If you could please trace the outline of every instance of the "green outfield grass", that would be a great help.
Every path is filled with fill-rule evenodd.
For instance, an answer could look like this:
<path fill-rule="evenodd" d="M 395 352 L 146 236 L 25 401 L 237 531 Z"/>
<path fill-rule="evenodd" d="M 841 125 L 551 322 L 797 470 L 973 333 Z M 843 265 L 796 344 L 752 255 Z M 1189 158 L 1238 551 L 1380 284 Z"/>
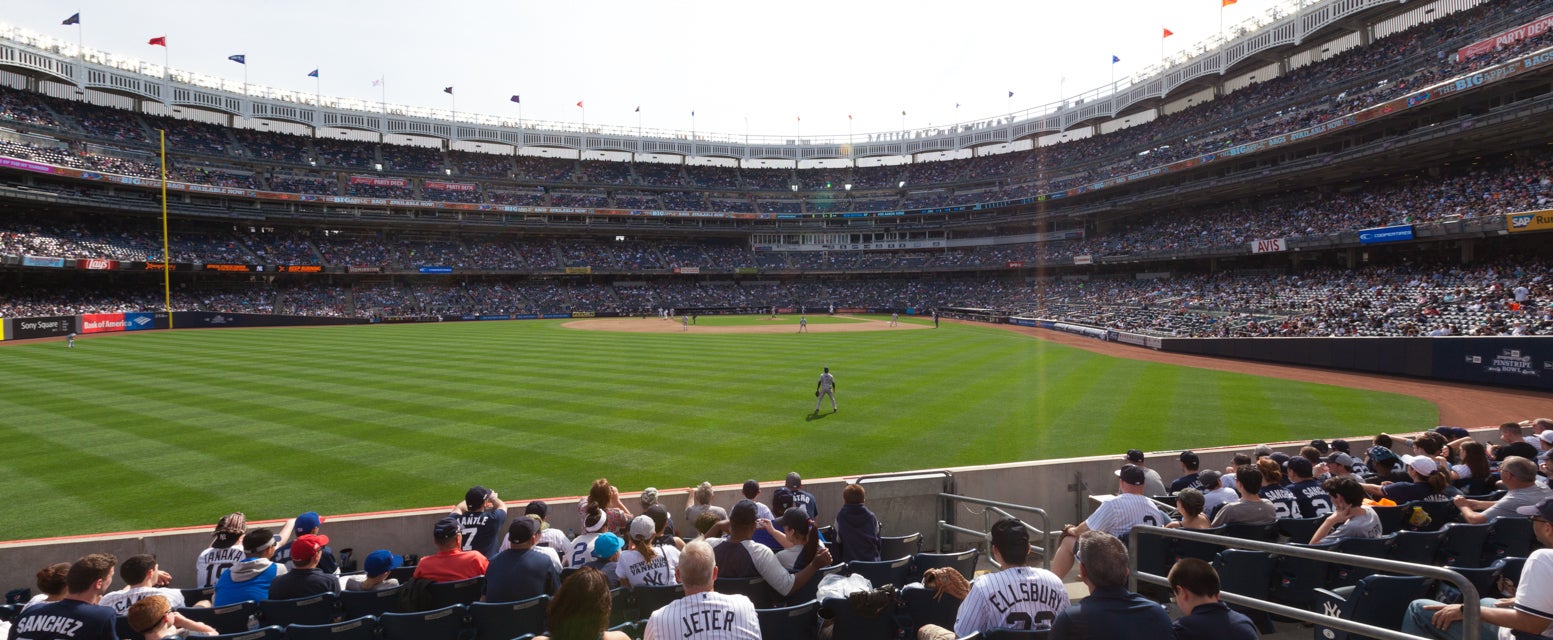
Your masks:
<path fill-rule="evenodd" d="M 773 317 L 763 315 L 751 316 L 724 316 L 706 315 L 697 317 L 696 322 L 698 326 L 790 326 L 796 328 L 799 323 L 800 315 L 780 315 Z M 842 324 L 866 322 L 862 319 L 840 316 L 819 315 L 805 316 L 809 325 L 826 324 Z M 679 322 L 678 317 L 672 322 Z"/>
<path fill-rule="evenodd" d="M 329 514 L 453 504 L 475 483 L 495 488 L 509 501 L 583 493 L 595 477 L 606 476 L 627 491 L 782 477 L 790 469 L 815 477 L 1096 454 L 1417 430 L 1436 424 L 1434 406 L 1411 397 L 1104 357 L 990 327 L 946 324 L 941 330 L 813 334 L 639 334 L 570 330 L 553 321 L 527 321 L 137 333 L 84 338 L 70 351 L 60 341 L 0 347 L 0 465 L 8 504 L 2 535 L 9 539 L 212 523 L 222 514 L 241 509 L 252 519 L 288 517 L 309 509 Z M 836 373 L 840 413 L 813 415 L 815 381 L 823 365 Z"/>

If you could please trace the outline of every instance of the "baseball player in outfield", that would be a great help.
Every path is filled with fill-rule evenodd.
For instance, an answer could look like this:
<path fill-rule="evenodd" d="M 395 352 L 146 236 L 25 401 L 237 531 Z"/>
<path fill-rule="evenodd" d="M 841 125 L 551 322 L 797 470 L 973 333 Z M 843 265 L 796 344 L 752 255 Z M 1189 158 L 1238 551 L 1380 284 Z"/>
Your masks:
<path fill-rule="evenodd" d="M 807 321 L 806 316 L 801 316 L 799 323 L 799 328 L 798 332 L 803 333 L 807 333 Z"/>
<path fill-rule="evenodd" d="M 892 312 L 891 320 L 889 326 L 893 327 L 898 326 L 899 318 L 899 312 Z"/>
<path fill-rule="evenodd" d="M 683 551 L 676 571 L 679 581 L 684 585 L 686 595 L 653 612 L 645 627 L 644 640 L 761 640 L 761 630 L 753 603 L 744 595 L 721 594 L 713 591 L 717 568 L 713 550 L 706 542 L 698 540 L 687 544 Z"/>
<path fill-rule="evenodd" d="M 825 397 L 829 397 L 833 407 L 832 411 L 836 413 L 837 409 L 836 401 L 834 395 L 835 386 L 835 381 L 827 366 L 818 380 L 816 392 L 816 401 L 815 414 L 819 413 L 822 402 Z"/>

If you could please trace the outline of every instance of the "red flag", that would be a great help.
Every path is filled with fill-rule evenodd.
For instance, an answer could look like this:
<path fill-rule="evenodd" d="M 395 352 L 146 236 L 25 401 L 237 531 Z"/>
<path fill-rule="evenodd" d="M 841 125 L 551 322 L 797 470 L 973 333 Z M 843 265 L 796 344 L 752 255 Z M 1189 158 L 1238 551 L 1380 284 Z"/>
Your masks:
<path fill-rule="evenodd" d="M 154 37 L 149 39 L 148 44 L 150 45 L 167 47 L 166 36 L 160 36 L 158 37 Z"/>
<path fill-rule="evenodd" d="M 1230 5 L 1235 4 L 1238 0 L 1222 0 L 1221 7 L 1226 7 Z"/>
<path fill-rule="evenodd" d="M 853 118 L 853 117 L 850 113 L 848 116 L 849 121 L 854 119 Z"/>
<path fill-rule="evenodd" d="M 1162 38 L 1167 38 L 1173 35 L 1173 32 L 1167 28 L 1163 28 L 1163 33 Z"/>
<path fill-rule="evenodd" d="M 575 104 L 577 107 L 582 108 L 584 107 L 583 101 L 579 100 L 579 102 Z"/>

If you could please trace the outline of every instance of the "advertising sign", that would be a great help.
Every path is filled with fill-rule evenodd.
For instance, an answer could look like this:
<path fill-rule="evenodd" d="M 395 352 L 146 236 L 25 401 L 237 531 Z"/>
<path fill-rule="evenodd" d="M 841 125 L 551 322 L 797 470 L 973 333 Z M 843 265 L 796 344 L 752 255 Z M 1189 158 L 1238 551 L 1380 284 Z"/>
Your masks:
<path fill-rule="evenodd" d="M 1256 240 L 1251 243 L 1251 248 L 1253 253 L 1281 252 L 1287 250 L 1286 239 L 1278 239 L 1274 240 Z"/>
<path fill-rule="evenodd" d="M 19 318 L 11 320 L 11 332 L 7 339 L 16 340 L 61 336 L 73 332 L 75 325 L 75 318 L 71 316 L 57 316 L 53 317 L 29 318 Z"/>
<path fill-rule="evenodd" d="M 1396 226 L 1366 229 L 1359 231 L 1359 240 L 1361 244 L 1372 244 L 1413 240 L 1414 236 L 1412 225 L 1399 225 Z"/>
<path fill-rule="evenodd" d="M 1506 215 L 1508 231 L 1513 232 L 1520 232 L 1553 229 L 1553 210 L 1539 211 Z"/>

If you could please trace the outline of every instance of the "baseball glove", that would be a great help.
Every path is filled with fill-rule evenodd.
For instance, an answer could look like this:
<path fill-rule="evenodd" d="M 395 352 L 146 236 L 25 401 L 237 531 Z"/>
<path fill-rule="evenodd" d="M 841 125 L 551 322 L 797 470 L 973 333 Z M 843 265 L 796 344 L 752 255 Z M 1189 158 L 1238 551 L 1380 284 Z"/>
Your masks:
<path fill-rule="evenodd" d="M 814 394 L 816 398 L 820 396 L 820 391 L 816 390 Z"/>

